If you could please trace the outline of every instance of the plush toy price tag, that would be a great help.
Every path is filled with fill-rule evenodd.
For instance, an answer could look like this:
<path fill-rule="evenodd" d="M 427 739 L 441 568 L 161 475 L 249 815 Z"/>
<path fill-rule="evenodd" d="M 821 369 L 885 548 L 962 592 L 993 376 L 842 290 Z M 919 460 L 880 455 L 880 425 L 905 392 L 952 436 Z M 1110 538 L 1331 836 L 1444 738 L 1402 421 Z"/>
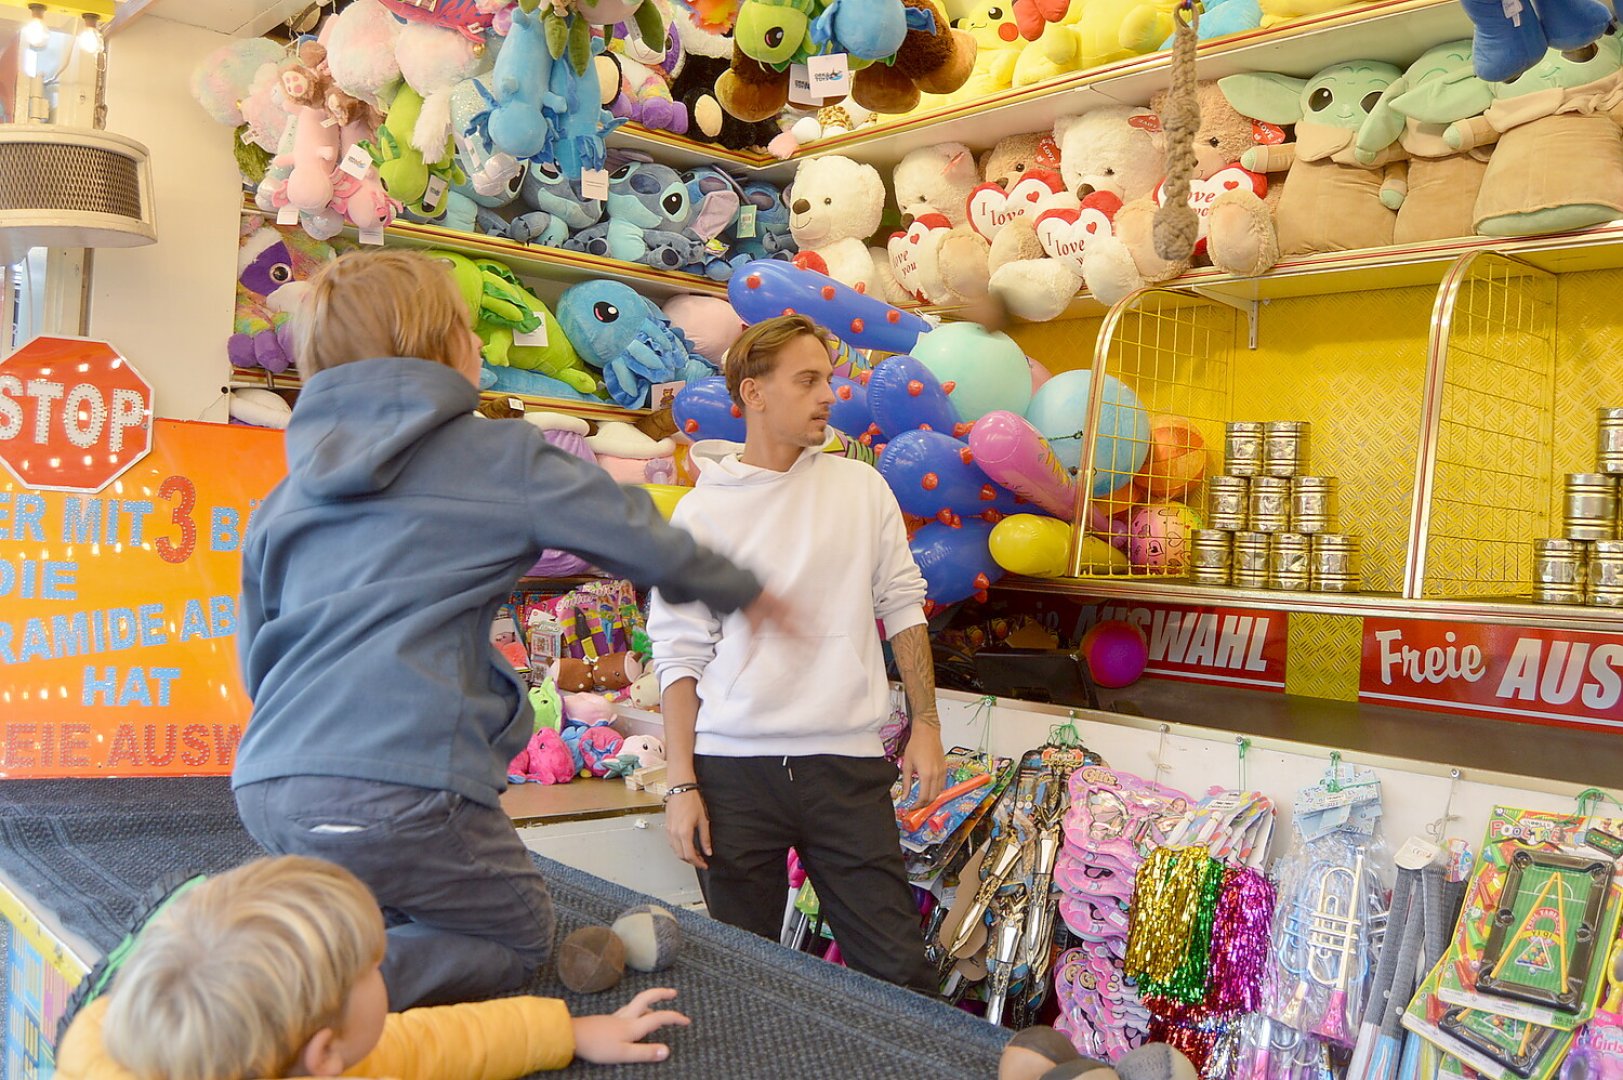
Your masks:
<path fill-rule="evenodd" d="M 509 407 L 515 411 L 522 413 L 524 410 L 524 404 L 522 400 L 511 396 L 508 400 Z"/>
<path fill-rule="evenodd" d="M 757 234 L 757 208 L 753 205 L 744 205 L 739 208 L 737 222 L 737 234 L 740 239 L 754 238 Z"/>
<path fill-rule="evenodd" d="M 433 216 L 439 211 L 449 187 L 448 182 L 440 175 L 430 175 L 422 202 L 422 210 L 426 216 Z"/>
<path fill-rule="evenodd" d="M 656 410 L 670 407 L 676 395 L 685 388 L 686 383 L 681 381 L 673 381 L 653 385 L 650 392 L 650 403 L 649 407 Z"/>
<path fill-rule="evenodd" d="M 371 228 L 359 230 L 358 235 L 359 242 L 363 245 L 374 246 L 382 246 L 384 242 L 384 231 L 382 227 Z"/>
<path fill-rule="evenodd" d="M 806 63 L 795 63 L 790 65 L 789 99 L 792 103 L 807 105 L 819 105 L 823 102 L 820 94 L 815 90 Z"/>
<path fill-rule="evenodd" d="M 546 348 L 549 343 L 546 319 L 543 315 L 539 324 L 535 330 L 527 332 L 515 332 L 513 341 L 516 346 Z"/>
<path fill-rule="evenodd" d="M 581 174 L 581 190 L 582 198 L 588 200 L 607 200 L 609 193 L 609 174 L 607 170 L 599 169 L 584 169 Z"/>
<path fill-rule="evenodd" d="M 340 171 L 357 179 L 363 179 L 374 164 L 369 152 L 363 144 L 354 144 L 344 158 L 340 166 Z"/>
<path fill-rule="evenodd" d="M 820 100 L 843 97 L 850 92 L 851 84 L 848 57 L 844 52 L 808 57 L 807 68 L 812 92 Z"/>
<path fill-rule="evenodd" d="M 276 221 L 278 225 L 288 226 L 300 224 L 300 211 L 295 205 L 285 205 L 278 210 Z"/>
<path fill-rule="evenodd" d="M 456 132 L 454 136 L 456 143 L 463 153 L 466 165 L 471 171 L 478 172 L 486 156 L 477 142 L 468 138 L 462 132 Z"/>

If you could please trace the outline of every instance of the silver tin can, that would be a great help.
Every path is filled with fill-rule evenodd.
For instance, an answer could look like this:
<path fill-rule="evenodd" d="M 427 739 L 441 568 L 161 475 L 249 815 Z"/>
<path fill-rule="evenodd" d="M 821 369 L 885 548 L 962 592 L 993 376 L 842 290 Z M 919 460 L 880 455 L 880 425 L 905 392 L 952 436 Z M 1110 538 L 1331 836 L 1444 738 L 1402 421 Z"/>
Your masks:
<path fill-rule="evenodd" d="M 1623 407 L 1603 407 L 1598 410 L 1598 449 L 1597 468 L 1601 472 L 1616 476 L 1623 475 Z"/>
<path fill-rule="evenodd" d="M 1588 571 L 1588 602 L 1594 606 L 1623 607 L 1623 541 L 1612 540 L 1594 542 L 1590 547 Z"/>
<path fill-rule="evenodd" d="M 1252 531 L 1267 533 L 1287 532 L 1290 527 L 1291 493 L 1291 481 L 1285 478 L 1260 476 L 1251 481 L 1249 487 L 1249 526 Z"/>
<path fill-rule="evenodd" d="M 1191 550 L 1190 577 L 1193 584 L 1225 586 L 1230 583 L 1231 553 L 1230 536 L 1228 532 L 1215 529 L 1198 529 L 1191 532 Z"/>
<path fill-rule="evenodd" d="M 1268 583 L 1268 588 L 1284 590 L 1307 590 L 1310 579 L 1309 562 L 1310 538 L 1300 533 L 1274 533 L 1271 538 Z"/>
<path fill-rule="evenodd" d="M 1616 478 L 1603 473 L 1568 474 L 1565 479 L 1563 534 L 1566 539 L 1590 541 L 1610 540 L 1616 538 L 1618 499 Z"/>
<path fill-rule="evenodd" d="M 1311 538 L 1310 589 L 1317 592 L 1338 593 L 1356 592 L 1360 588 L 1361 568 L 1360 541 L 1358 537 L 1329 533 L 1318 533 Z"/>
<path fill-rule="evenodd" d="M 1248 477 L 1261 475 L 1264 459 L 1264 424 L 1256 422 L 1230 422 L 1225 425 L 1225 473 L 1231 476 Z"/>
<path fill-rule="evenodd" d="M 1259 589 L 1267 587 L 1269 564 L 1269 534 L 1254 532 L 1239 532 L 1233 536 L 1231 582 L 1235 587 Z"/>
<path fill-rule="evenodd" d="M 1534 551 L 1532 598 L 1534 602 L 1548 604 L 1583 604 L 1586 599 L 1587 564 L 1589 553 L 1587 543 L 1563 538 L 1548 538 L 1533 541 Z"/>
<path fill-rule="evenodd" d="M 1308 468 L 1311 424 L 1304 421 L 1276 421 L 1265 424 L 1263 475 L 1277 477 L 1291 477 L 1299 475 Z"/>
<path fill-rule="evenodd" d="M 1292 480 L 1292 526 L 1296 532 L 1308 535 L 1331 532 L 1336 528 L 1338 513 L 1337 480 L 1333 477 L 1312 477 L 1300 476 Z"/>
<path fill-rule="evenodd" d="M 1206 482 L 1208 498 L 1208 509 L 1207 522 L 1211 529 L 1232 532 L 1245 531 L 1248 511 L 1249 483 L 1246 477 L 1227 475 L 1209 477 Z"/>

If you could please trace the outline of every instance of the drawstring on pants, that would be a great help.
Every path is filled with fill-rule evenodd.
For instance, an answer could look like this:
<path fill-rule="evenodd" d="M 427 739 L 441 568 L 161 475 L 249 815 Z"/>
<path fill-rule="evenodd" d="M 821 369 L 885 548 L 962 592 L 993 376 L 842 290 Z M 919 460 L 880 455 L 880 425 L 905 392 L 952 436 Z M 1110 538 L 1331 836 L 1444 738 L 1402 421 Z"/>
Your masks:
<path fill-rule="evenodd" d="M 793 782 L 794 778 L 792 768 L 789 764 L 789 760 L 786 755 L 783 759 L 783 765 L 787 771 L 789 780 Z"/>

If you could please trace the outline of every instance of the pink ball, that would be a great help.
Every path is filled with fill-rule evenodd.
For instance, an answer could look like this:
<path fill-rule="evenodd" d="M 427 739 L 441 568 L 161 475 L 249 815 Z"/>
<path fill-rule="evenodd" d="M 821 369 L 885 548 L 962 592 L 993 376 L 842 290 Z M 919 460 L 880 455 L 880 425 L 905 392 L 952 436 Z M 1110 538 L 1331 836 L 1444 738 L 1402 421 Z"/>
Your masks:
<path fill-rule="evenodd" d="M 1191 532 L 1201 527 L 1201 520 L 1196 512 L 1184 504 L 1169 502 L 1136 508 L 1132 513 L 1129 526 L 1129 559 L 1134 568 L 1179 573 L 1187 566 L 1191 551 Z"/>
<path fill-rule="evenodd" d="M 1097 623 L 1085 633 L 1080 644 L 1080 652 L 1087 661 L 1095 682 L 1102 687 L 1119 688 L 1131 685 L 1142 675 L 1148 660 L 1148 645 L 1144 633 L 1136 625 L 1123 621 L 1113 620 Z"/>

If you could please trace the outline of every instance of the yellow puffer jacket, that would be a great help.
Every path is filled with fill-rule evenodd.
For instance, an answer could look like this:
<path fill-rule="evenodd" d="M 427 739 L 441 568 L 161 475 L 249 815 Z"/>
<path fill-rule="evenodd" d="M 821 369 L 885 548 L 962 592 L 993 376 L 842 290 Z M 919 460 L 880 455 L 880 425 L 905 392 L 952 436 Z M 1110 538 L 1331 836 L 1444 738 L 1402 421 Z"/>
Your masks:
<path fill-rule="evenodd" d="M 417 1009 L 389 1015 L 377 1047 L 343 1075 L 381 1080 L 514 1080 L 535 1071 L 563 1068 L 573 1060 L 575 1047 L 570 1016 L 563 1001 L 533 997 L 517 997 L 477 1003 Z M 59 1048 L 56 1076 L 61 1080 L 132 1080 L 132 1075 L 110 1057 L 102 1043 L 102 1025 L 109 999 L 104 997 L 88 1005 L 74 1021 Z"/>

